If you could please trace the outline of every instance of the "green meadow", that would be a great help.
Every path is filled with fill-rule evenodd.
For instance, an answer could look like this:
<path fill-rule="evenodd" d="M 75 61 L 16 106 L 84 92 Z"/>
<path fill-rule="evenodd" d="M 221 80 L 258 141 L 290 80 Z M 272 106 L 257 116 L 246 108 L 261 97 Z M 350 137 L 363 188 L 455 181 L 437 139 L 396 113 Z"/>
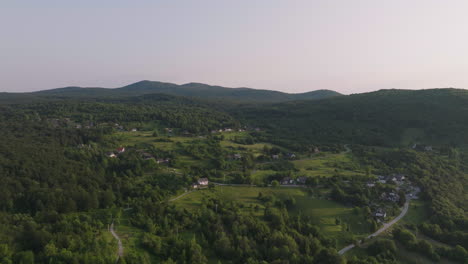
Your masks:
<path fill-rule="evenodd" d="M 299 169 L 301 175 L 310 176 L 318 176 L 329 177 L 334 175 L 347 176 L 361 175 L 365 175 L 365 173 L 353 160 L 351 154 L 347 153 L 332 154 L 330 153 L 318 153 L 309 158 L 306 158 L 293 161 L 296 168 Z"/>

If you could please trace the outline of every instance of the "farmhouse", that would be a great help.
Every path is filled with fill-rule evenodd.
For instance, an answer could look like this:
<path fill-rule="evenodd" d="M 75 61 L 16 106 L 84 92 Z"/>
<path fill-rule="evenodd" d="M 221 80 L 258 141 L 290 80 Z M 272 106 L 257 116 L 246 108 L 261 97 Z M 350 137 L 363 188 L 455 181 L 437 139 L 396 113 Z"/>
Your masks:
<path fill-rule="evenodd" d="M 207 178 L 201 178 L 197 180 L 197 182 L 192 184 L 192 188 L 197 189 L 195 188 L 200 188 L 206 186 L 208 186 L 209 182 Z"/>
<path fill-rule="evenodd" d="M 120 153 L 124 153 L 125 151 L 125 147 L 119 147 L 118 149 L 117 147 L 117 151 L 120 155 Z"/>
<path fill-rule="evenodd" d="M 202 186 L 206 186 L 210 183 L 209 182 L 207 178 L 200 178 L 200 180 L 199 178 L 197 182 L 198 184 L 198 185 Z"/>
<path fill-rule="evenodd" d="M 272 155 L 272 159 L 279 159 L 279 155 L 275 154 L 276 155 Z"/>

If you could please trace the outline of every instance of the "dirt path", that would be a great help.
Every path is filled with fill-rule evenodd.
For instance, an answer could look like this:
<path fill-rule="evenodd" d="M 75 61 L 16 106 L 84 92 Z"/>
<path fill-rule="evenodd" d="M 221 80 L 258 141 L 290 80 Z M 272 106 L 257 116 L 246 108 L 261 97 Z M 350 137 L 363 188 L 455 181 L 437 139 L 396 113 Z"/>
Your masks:
<path fill-rule="evenodd" d="M 186 195 L 187 195 L 192 192 L 194 191 L 192 190 L 193 191 L 188 191 L 176 197 L 169 200 L 169 202 L 172 202 L 177 200 L 185 196 Z"/>
<path fill-rule="evenodd" d="M 384 224 L 384 226 L 372 234 L 368 236 L 367 235 L 367 239 L 377 236 L 383 232 L 385 231 L 404 217 L 408 211 L 409 207 L 409 203 L 410 199 L 408 197 L 407 200 L 403 207 L 403 208 L 400 214 L 392 220 L 389 222 Z M 349 245 L 337 252 L 341 255 L 345 254 L 346 252 L 355 247 L 354 243 Z"/>
<path fill-rule="evenodd" d="M 123 258 L 123 253 L 124 249 L 121 240 L 117 234 L 114 229 L 114 222 L 112 222 L 111 226 L 110 224 L 110 229 L 109 229 L 112 235 L 116 240 L 117 238 L 118 244 L 118 255 L 116 263 L 122 256 Z"/>

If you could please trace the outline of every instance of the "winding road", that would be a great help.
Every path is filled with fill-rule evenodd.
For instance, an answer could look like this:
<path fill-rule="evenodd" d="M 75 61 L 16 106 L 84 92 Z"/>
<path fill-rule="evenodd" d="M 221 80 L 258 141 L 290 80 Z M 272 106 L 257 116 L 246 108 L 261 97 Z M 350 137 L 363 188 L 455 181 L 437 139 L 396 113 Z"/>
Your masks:
<path fill-rule="evenodd" d="M 392 220 L 390 222 L 386 223 L 378 230 L 372 234 L 366 237 L 368 239 L 377 236 L 383 232 L 385 231 L 404 217 L 408 211 L 409 207 L 409 202 L 410 200 L 407 196 L 407 201 L 406 201 L 400 214 Z M 355 245 L 354 244 L 350 244 L 339 251 L 337 252 L 341 255 L 345 254 L 346 252 L 355 247 Z"/>
<path fill-rule="evenodd" d="M 123 255 L 124 248 L 123 247 L 122 242 L 118 235 L 117 234 L 114 229 L 114 222 L 112 222 L 109 229 L 112 235 L 116 240 L 117 238 L 118 244 L 118 255 L 116 263 L 118 261 Z"/>

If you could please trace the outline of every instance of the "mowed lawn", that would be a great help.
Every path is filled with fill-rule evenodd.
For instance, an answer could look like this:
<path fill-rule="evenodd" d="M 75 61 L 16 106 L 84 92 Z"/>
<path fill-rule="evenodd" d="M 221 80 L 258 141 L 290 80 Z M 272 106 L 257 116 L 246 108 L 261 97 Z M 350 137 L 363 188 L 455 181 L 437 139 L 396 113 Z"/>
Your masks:
<path fill-rule="evenodd" d="M 368 233 L 369 227 L 365 221 L 352 213 L 353 209 L 340 204 L 333 201 L 311 197 L 304 189 L 300 188 L 277 187 L 279 188 L 263 187 L 233 186 L 216 186 L 214 190 L 203 189 L 195 191 L 175 201 L 176 206 L 180 206 L 192 210 L 196 210 L 202 203 L 203 199 L 215 198 L 230 201 L 236 201 L 242 205 L 241 213 L 252 213 L 257 216 L 263 216 L 264 206 L 257 198 L 260 192 L 264 195 L 274 194 L 277 197 L 293 197 L 296 201 L 296 205 L 290 212 L 291 215 L 297 215 L 310 216 L 321 229 L 323 233 L 329 237 L 336 238 L 340 246 L 346 244 L 350 236 L 355 235 L 362 236 Z M 337 219 L 341 222 L 337 225 Z M 257 210 L 254 209 L 258 206 Z M 345 230 L 349 228 L 349 231 Z"/>
<path fill-rule="evenodd" d="M 311 157 L 303 159 L 292 161 L 297 169 L 299 169 L 301 175 L 310 176 L 318 176 L 329 177 L 335 175 L 346 176 L 361 175 L 365 175 L 365 173 L 352 159 L 352 154 L 348 153 L 333 154 L 331 153 L 322 153 Z"/>

